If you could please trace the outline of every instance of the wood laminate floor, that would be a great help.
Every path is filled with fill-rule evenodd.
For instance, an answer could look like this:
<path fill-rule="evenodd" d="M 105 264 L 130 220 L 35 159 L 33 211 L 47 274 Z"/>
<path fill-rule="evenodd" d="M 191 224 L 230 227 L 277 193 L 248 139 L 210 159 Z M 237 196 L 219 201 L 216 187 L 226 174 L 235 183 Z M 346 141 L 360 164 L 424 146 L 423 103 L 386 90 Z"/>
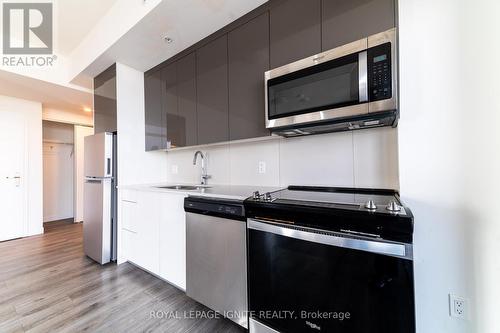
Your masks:
<path fill-rule="evenodd" d="M 89 259 L 83 254 L 82 233 L 82 224 L 75 224 L 62 221 L 45 224 L 45 235 L 14 240 L 0 243 L 0 332 L 146 332 L 241 332 L 245 331 L 227 319 L 190 318 L 194 311 L 209 311 L 207 308 L 187 297 L 182 291 L 128 263 L 118 266 L 111 264 L 101 266 Z M 209 315 L 214 313 L 204 312 Z"/>

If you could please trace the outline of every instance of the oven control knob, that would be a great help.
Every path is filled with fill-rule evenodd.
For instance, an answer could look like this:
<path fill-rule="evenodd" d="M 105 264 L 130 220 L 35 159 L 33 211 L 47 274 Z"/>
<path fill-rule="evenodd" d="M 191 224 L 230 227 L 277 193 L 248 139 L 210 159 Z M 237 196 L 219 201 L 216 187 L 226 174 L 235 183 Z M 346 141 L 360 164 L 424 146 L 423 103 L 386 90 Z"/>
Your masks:
<path fill-rule="evenodd" d="M 376 210 L 377 208 L 377 207 L 373 200 L 370 200 L 366 202 L 365 207 L 366 209 L 371 210 Z"/>
<path fill-rule="evenodd" d="M 397 212 L 401 211 L 401 206 L 399 206 L 397 202 L 394 200 L 393 199 L 386 207 L 386 209 L 391 212 Z"/>
<path fill-rule="evenodd" d="M 272 197 L 270 192 L 268 192 L 264 194 L 264 201 L 272 202 L 270 201 L 272 201 Z"/>
<path fill-rule="evenodd" d="M 254 200 L 258 200 L 260 199 L 260 195 L 259 191 L 255 191 L 254 193 L 253 191 L 253 198 Z"/>

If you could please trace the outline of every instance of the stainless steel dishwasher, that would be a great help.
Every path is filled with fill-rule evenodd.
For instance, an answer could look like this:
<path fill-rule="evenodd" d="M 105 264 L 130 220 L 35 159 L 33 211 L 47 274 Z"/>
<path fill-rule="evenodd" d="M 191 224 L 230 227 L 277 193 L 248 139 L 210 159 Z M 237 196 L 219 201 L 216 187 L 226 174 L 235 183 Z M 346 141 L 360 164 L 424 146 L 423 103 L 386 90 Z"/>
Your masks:
<path fill-rule="evenodd" d="M 217 311 L 244 328 L 248 328 L 247 309 L 246 229 L 246 223 L 243 205 L 241 200 L 225 200 L 196 197 L 186 197 L 184 205 L 186 216 L 186 293 L 190 297 L 213 310 Z"/>

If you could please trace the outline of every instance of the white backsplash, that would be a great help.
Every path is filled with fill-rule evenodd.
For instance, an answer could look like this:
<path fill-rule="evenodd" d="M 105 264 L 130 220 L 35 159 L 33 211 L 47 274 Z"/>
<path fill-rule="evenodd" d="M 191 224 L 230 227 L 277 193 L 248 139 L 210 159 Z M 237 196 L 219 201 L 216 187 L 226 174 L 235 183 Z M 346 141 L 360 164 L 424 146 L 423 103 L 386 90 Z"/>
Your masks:
<path fill-rule="evenodd" d="M 200 165 L 192 165 L 195 150 L 202 150 L 207 156 L 208 164 L 209 184 L 257 185 L 270 186 L 287 186 L 292 184 L 305 185 L 347 186 L 358 187 L 399 188 L 397 136 L 397 129 L 389 128 L 379 128 L 367 130 L 335 133 L 286 139 L 278 138 L 265 141 L 227 143 L 227 144 L 167 152 L 167 181 L 172 182 L 200 182 Z M 265 165 L 265 173 L 259 173 L 259 165 L 262 161 Z"/>

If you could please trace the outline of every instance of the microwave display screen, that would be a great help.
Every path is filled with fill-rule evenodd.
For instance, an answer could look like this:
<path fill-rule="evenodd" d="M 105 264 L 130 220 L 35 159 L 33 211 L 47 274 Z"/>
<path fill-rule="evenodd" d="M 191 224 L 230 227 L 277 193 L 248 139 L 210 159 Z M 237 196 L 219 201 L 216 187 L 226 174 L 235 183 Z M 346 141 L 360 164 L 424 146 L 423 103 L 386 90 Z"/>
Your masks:
<path fill-rule="evenodd" d="M 300 114 L 337 107 L 357 104 L 359 100 L 359 73 L 358 54 L 356 54 L 327 62 L 268 81 L 268 101 L 269 119 L 273 119 L 287 116 Z"/>
<path fill-rule="evenodd" d="M 375 63 L 379 63 L 377 62 L 383 61 L 387 59 L 387 55 L 385 54 L 383 55 L 382 55 L 374 57 L 373 62 Z"/>

